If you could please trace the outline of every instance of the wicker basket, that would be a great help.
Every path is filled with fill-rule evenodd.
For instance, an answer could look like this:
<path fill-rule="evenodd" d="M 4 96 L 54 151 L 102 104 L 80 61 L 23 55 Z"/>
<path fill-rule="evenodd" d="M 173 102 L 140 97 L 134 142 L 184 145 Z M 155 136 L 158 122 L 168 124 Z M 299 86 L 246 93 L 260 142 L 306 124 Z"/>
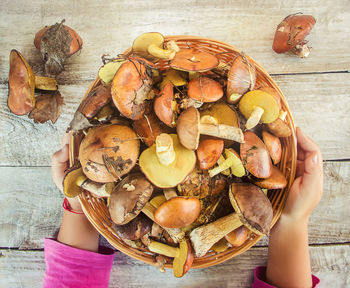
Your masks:
<path fill-rule="evenodd" d="M 295 126 L 286 100 L 282 92 L 266 71 L 252 59 L 256 67 L 257 74 L 256 87 L 263 85 L 273 87 L 280 95 L 283 109 L 287 112 L 286 120 L 293 132 L 291 137 L 280 139 L 283 147 L 281 160 L 279 167 L 286 177 L 288 182 L 286 188 L 282 190 L 272 190 L 268 195 L 273 207 L 274 215 L 272 225 L 276 223 L 282 211 L 287 195 L 295 176 L 296 166 L 296 147 Z M 154 254 L 146 249 L 136 249 L 129 246 L 122 241 L 114 230 L 108 210 L 104 200 L 93 197 L 89 192 L 83 191 L 79 197 L 85 214 L 94 227 L 118 250 L 136 259 L 152 265 L 156 265 Z M 175 40 L 180 48 L 195 48 L 199 50 L 206 51 L 216 55 L 221 62 L 229 64 L 236 56 L 240 51 L 233 46 L 219 41 L 192 36 L 184 36 L 171 36 L 165 37 L 165 41 Z M 220 253 L 212 252 L 207 253 L 204 257 L 195 258 L 193 263 L 192 268 L 203 268 L 212 266 L 223 262 L 244 252 L 258 242 L 261 237 L 253 234 L 243 245 L 237 248 L 230 248 L 225 251 Z M 71 165 L 77 158 L 77 153 L 81 139 L 79 136 L 71 136 L 70 141 L 70 155 Z M 167 61 L 161 60 L 155 64 L 159 69 L 163 70 L 169 67 Z M 88 89 L 84 97 L 100 82 L 98 77 Z M 166 263 L 165 268 L 172 268 L 172 263 Z M 126 55 L 132 53 L 130 48 L 124 54 Z"/>

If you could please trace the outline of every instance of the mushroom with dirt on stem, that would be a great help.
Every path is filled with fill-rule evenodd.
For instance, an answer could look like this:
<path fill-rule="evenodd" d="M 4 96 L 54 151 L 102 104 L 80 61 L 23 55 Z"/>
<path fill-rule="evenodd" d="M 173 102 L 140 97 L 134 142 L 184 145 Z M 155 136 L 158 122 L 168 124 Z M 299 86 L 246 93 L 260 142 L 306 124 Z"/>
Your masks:
<path fill-rule="evenodd" d="M 259 187 L 248 183 L 232 183 L 230 187 L 229 196 L 232 205 L 236 213 L 232 213 L 208 224 L 195 228 L 190 234 L 190 239 L 195 251 L 196 257 L 201 257 L 205 255 L 213 245 L 229 233 L 243 225 L 250 231 L 259 235 L 266 235 L 269 233 L 273 216 L 273 209 L 269 200 Z"/>
<path fill-rule="evenodd" d="M 227 148 L 229 149 L 225 149 L 225 161 L 216 167 L 213 168 L 209 170 L 209 176 L 212 177 L 226 170 L 226 169 L 230 169 L 232 174 L 237 177 L 243 177 L 246 173 L 245 169 L 240 157 L 236 151 L 231 148 Z"/>
<path fill-rule="evenodd" d="M 13 49 L 10 53 L 10 57 L 9 61 L 10 63 L 9 78 L 8 101 L 7 103 L 9 108 L 14 114 L 19 115 L 24 115 L 31 111 L 35 106 L 35 94 L 34 96 L 35 89 L 38 89 L 52 91 L 57 91 L 57 83 L 55 79 L 41 76 L 35 76 L 30 66 L 25 59 L 22 54 L 18 51 Z"/>
<path fill-rule="evenodd" d="M 225 139 L 232 140 L 240 143 L 244 142 L 242 130 L 236 127 L 223 124 L 208 124 L 200 123 L 200 115 L 197 109 L 192 106 L 181 113 L 177 121 L 177 133 L 180 141 L 182 145 L 188 149 L 194 150 L 198 148 L 200 134 L 203 134 Z"/>

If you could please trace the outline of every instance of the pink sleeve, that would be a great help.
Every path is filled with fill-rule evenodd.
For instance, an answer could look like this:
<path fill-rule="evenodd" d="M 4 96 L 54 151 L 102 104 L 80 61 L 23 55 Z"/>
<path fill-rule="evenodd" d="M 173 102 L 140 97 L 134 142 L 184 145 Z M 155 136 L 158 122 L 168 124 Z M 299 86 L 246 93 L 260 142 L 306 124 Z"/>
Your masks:
<path fill-rule="evenodd" d="M 100 253 L 98 253 L 77 249 L 61 243 L 53 239 L 46 238 L 44 245 L 46 267 L 46 271 L 43 283 L 43 288 L 74 287 L 99 288 L 108 287 L 110 271 L 112 267 L 114 256 L 114 251 L 105 247 L 100 247 Z"/>
<path fill-rule="evenodd" d="M 265 282 L 266 267 L 262 266 L 259 266 L 255 268 L 254 273 L 254 282 L 252 286 L 252 288 L 274 288 L 275 286 L 270 285 Z M 312 275 L 312 287 L 315 288 L 319 286 L 320 280 L 316 276 Z"/>

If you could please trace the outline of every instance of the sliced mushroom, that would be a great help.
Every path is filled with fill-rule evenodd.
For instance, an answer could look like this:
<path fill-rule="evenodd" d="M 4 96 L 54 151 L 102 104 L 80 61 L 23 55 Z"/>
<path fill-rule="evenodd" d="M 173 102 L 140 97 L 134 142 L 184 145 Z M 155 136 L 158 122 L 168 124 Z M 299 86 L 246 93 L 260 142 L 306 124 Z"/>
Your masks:
<path fill-rule="evenodd" d="M 263 179 L 256 179 L 254 182 L 254 184 L 262 188 L 269 189 L 282 189 L 287 186 L 287 181 L 284 175 L 283 174 L 277 167 L 273 166 L 272 168 L 272 172 L 270 177 Z"/>
<path fill-rule="evenodd" d="M 235 210 L 235 212 L 210 223 L 199 227 L 193 230 L 190 235 L 191 241 L 197 257 L 201 257 L 205 255 L 212 246 L 227 234 L 243 225 L 253 232 L 259 235 L 267 235 L 269 232 L 273 216 L 273 209 L 269 200 L 259 187 L 252 184 L 244 183 L 231 183 L 229 195 L 231 203 Z"/>
<path fill-rule="evenodd" d="M 204 139 L 200 140 L 198 147 L 196 151 L 198 161 L 200 169 L 205 170 L 207 170 L 214 166 L 218 160 L 222 153 L 224 146 L 224 142 L 222 139 L 218 139 L 206 138 L 208 139 Z"/>
<path fill-rule="evenodd" d="M 135 166 L 138 156 L 139 156 L 140 144 L 136 134 L 133 130 L 126 126 L 112 124 L 110 125 L 97 126 L 90 129 L 82 141 L 79 150 L 79 157 L 84 173 L 90 180 L 101 183 L 113 182 L 119 180 L 120 177 L 126 174 Z"/>
<path fill-rule="evenodd" d="M 191 72 L 205 72 L 210 70 L 218 66 L 219 62 L 217 57 L 207 52 L 200 51 L 193 49 L 183 49 L 176 53 L 175 57 L 171 60 L 170 64 L 171 68 L 184 71 Z"/>
<path fill-rule="evenodd" d="M 246 131 L 244 134 L 245 143 L 241 144 L 240 151 L 240 155 L 244 165 L 247 170 L 254 176 L 258 178 L 267 178 L 271 176 L 272 170 L 272 164 L 269 153 L 264 143 L 260 139 L 260 138 L 250 131 Z"/>
<path fill-rule="evenodd" d="M 230 169 L 232 174 L 237 177 L 243 177 L 245 174 L 245 169 L 241 160 L 241 159 L 236 151 L 231 148 L 227 149 L 225 149 L 225 154 L 226 158 L 224 162 L 218 166 L 213 168 L 214 169 L 209 170 L 209 176 L 212 177 L 226 170 L 226 169 Z"/>
<path fill-rule="evenodd" d="M 279 163 L 281 159 L 282 153 L 282 148 L 281 143 L 278 137 L 272 135 L 266 131 L 262 131 L 262 137 L 268 151 L 272 159 L 273 163 L 275 165 Z"/>
<path fill-rule="evenodd" d="M 181 113 L 177 121 L 177 133 L 180 141 L 182 145 L 188 149 L 194 150 L 198 148 L 200 134 L 203 134 L 225 139 L 233 140 L 241 143 L 244 141 L 242 132 L 239 128 L 223 124 L 204 124 L 200 123 L 199 114 L 198 110 L 194 107 L 190 107 Z"/>
<path fill-rule="evenodd" d="M 188 96 L 198 101 L 203 102 L 213 102 L 217 101 L 222 98 L 223 94 L 223 89 L 221 85 L 216 81 L 210 78 L 206 77 L 199 77 L 191 80 L 188 85 Z"/>

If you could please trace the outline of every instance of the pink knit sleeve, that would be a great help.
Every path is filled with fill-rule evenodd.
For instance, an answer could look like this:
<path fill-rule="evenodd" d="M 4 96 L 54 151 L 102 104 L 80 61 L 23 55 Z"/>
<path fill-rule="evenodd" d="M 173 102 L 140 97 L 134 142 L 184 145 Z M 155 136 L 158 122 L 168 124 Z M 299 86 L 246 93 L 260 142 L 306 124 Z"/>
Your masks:
<path fill-rule="evenodd" d="M 274 288 L 275 286 L 270 285 L 265 282 L 266 268 L 265 266 L 259 266 L 255 268 L 254 273 L 254 282 L 252 286 L 252 288 Z M 317 288 L 320 282 L 319 278 L 315 277 L 317 276 L 312 275 L 312 282 L 313 288 Z"/>
<path fill-rule="evenodd" d="M 74 287 L 99 288 L 108 287 L 110 271 L 112 267 L 114 256 L 114 251 L 105 247 L 100 247 L 99 253 L 92 252 L 71 247 L 61 243 L 54 239 L 45 239 L 44 247 L 45 253 L 46 271 L 43 283 L 43 288 Z"/>

